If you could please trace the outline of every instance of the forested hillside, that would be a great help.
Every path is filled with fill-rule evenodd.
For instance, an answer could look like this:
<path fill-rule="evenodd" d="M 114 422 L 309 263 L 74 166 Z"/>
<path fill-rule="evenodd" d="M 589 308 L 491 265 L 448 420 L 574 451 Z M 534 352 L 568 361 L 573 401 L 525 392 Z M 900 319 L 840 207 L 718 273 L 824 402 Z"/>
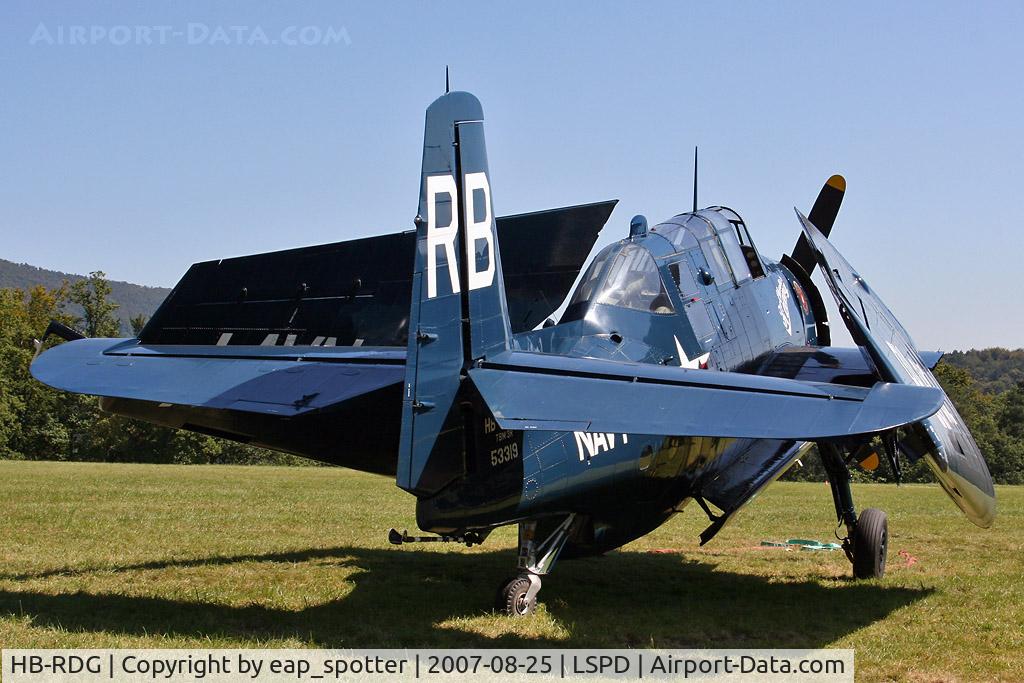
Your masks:
<path fill-rule="evenodd" d="M 1003 348 L 986 348 L 988 349 L 950 352 L 943 357 L 943 361 L 968 371 L 978 384 L 979 388 L 986 393 L 997 394 L 1009 390 L 1024 381 L 1024 349 L 1010 350 Z"/>
<path fill-rule="evenodd" d="M 111 301 L 118 305 L 117 312 L 119 336 L 131 336 L 133 332 L 130 319 L 137 316 L 150 317 L 171 290 L 165 288 L 151 287 L 118 281 L 109 281 Z M 26 292 L 38 285 L 50 290 L 58 289 L 64 281 L 70 284 L 87 279 L 85 275 L 70 274 L 12 262 L 0 258 L 0 289 L 16 288 Z M 83 313 L 81 307 L 76 304 L 70 303 L 67 310 L 73 315 L 81 317 Z"/>

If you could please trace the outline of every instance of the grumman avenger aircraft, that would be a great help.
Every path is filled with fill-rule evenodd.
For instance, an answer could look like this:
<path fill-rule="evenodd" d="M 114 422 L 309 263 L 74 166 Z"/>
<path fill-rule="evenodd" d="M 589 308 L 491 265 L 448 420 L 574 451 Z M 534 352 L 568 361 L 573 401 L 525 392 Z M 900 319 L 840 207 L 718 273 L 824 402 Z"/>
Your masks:
<path fill-rule="evenodd" d="M 796 212 L 802 232 L 793 253 L 773 262 L 759 253 L 741 216 L 722 205 L 680 214 L 652 227 L 639 215 L 620 240 L 596 254 L 557 321 L 544 318 L 560 307 L 615 202 L 495 219 L 480 103 L 470 93 L 450 91 L 427 108 L 418 214 L 413 232 L 193 265 L 136 339 L 76 339 L 43 352 L 31 365 L 35 378 L 57 389 L 99 395 L 107 411 L 310 457 L 328 463 L 396 477 L 397 485 L 415 496 L 417 523 L 430 537 L 390 531 L 393 544 L 438 540 L 479 545 L 496 526 L 519 524 L 518 572 L 499 587 L 498 608 L 516 616 L 533 612 L 541 582 L 559 557 L 597 556 L 643 536 L 694 502 L 710 521 L 700 540 L 706 544 L 755 496 L 815 443 L 826 467 L 845 549 L 856 577 L 880 577 L 886 565 L 887 519 L 879 509 L 854 510 L 848 465 L 885 458 L 898 477 L 901 461 L 924 458 L 945 491 L 976 526 L 989 527 L 996 513 L 992 479 L 973 437 L 931 373 L 939 354 L 921 352 L 871 287 L 827 240 L 846 188 L 840 175 L 827 180 L 808 217 Z M 825 308 L 810 275 L 819 265 L 858 348 L 832 348 Z M 69 329 L 50 326 L 60 337 L 81 337 Z"/>

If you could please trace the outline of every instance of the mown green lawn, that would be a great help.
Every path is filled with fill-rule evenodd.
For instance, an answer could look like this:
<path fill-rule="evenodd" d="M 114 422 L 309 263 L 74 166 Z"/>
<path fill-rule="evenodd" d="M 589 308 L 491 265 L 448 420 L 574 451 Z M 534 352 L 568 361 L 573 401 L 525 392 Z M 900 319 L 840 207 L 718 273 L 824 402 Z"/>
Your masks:
<path fill-rule="evenodd" d="M 855 647 L 858 680 L 1024 680 L 1024 487 L 999 487 L 999 517 L 990 531 L 973 528 L 936 486 L 856 485 L 857 505 L 879 507 L 889 512 L 891 540 L 888 573 L 882 581 L 854 582 L 843 554 L 761 549 L 760 540 L 798 537 L 831 540 L 834 518 L 827 485 L 784 483 L 773 485 L 705 549 L 696 544 L 705 520 L 696 506 L 649 536 L 603 558 L 562 562 L 545 582 L 537 616 L 513 620 L 490 610 L 497 585 L 514 567 L 514 530 L 503 528 L 478 549 L 436 545 L 393 547 L 386 543 L 387 528 L 414 528 L 413 499 L 384 478 L 327 468 L 128 465 L 0 462 L 0 646 L 5 647 L 272 647 L 515 646 L 632 647 Z M 901 550 L 918 560 L 911 567 Z"/>

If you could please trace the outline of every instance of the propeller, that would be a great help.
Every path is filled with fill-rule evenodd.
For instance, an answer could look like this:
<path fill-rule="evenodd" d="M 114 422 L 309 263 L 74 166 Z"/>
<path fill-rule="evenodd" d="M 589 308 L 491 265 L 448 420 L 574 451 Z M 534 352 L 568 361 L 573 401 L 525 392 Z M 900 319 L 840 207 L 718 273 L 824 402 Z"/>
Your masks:
<path fill-rule="evenodd" d="M 830 234 L 841 205 L 846 188 L 846 182 L 843 176 L 837 174 L 830 177 L 823 186 L 816 199 L 808 217 L 809 221 L 826 237 Z M 817 264 L 817 260 L 805 235 L 801 233 L 792 252 L 792 257 L 810 276 Z"/>

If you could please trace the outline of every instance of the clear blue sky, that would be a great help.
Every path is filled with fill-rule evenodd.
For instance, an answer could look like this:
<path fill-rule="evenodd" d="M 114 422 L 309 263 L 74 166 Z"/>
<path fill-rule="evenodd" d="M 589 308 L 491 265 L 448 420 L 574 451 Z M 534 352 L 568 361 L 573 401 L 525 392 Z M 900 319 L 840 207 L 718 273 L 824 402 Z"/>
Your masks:
<path fill-rule="evenodd" d="M 111 278 L 170 287 L 193 261 L 346 239 L 410 227 L 416 208 L 423 110 L 443 89 L 445 64 L 451 65 L 453 87 L 474 92 L 484 104 L 496 212 L 505 214 L 610 198 L 621 199 L 601 242 L 622 236 L 633 213 L 643 213 L 655 222 L 689 208 L 693 144 L 701 147 L 701 204 L 730 204 L 744 216 L 761 250 L 774 258 L 789 250 L 799 230 L 791 207 L 808 209 L 825 177 L 841 171 L 850 183 L 833 241 L 884 297 L 923 348 L 1024 347 L 1022 200 L 1020 188 L 1024 155 L 1024 3 L 640 3 L 450 4 L 431 3 L 53 2 L 6 1 L 0 7 L 0 257 L 71 272 L 104 269 Z M 106 32 L 85 45 L 67 43 L 75 26 Z M 305 26 L 307 43 L 331 30 L 344 37 L 328 45 L 296 45 Z M 150 28 L 149 45 L 135 27 Z"/>

